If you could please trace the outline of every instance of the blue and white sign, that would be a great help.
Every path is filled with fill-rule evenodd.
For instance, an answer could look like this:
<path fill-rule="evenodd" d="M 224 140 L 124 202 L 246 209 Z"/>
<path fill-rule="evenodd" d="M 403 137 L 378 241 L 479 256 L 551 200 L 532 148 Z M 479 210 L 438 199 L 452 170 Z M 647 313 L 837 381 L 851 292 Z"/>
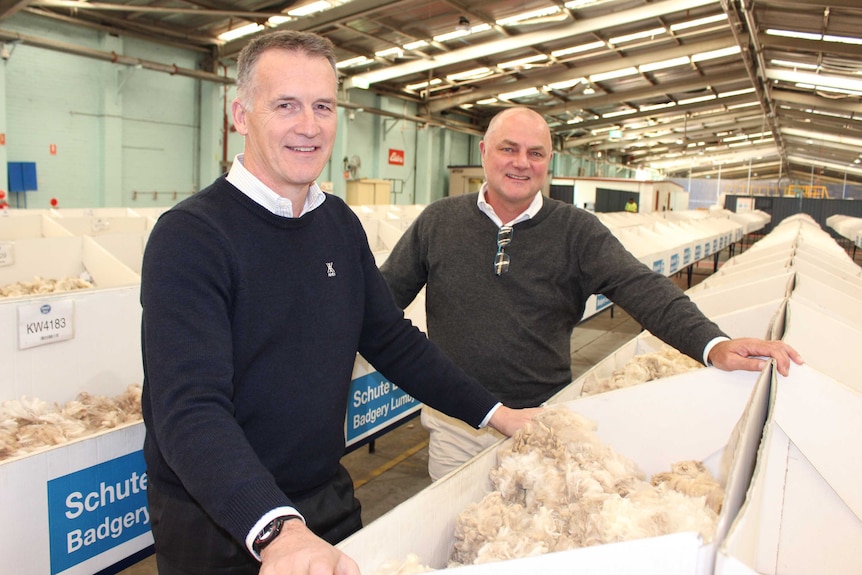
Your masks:
<path fill-rule="evenodd" d="M 679 267 L 680 257 L 678 253 L 673 253 L 670 258 L 670 266 L 669 273 L 672 274 L 678 271 Z"/>
<path fill-rule="evenodd" d="M 683 257 L 683 265 L 688 265 L 693 262 L 692 261 L 692 251 L 691 247 L 686 247 L 684 248 Z"/>
<path fill-rule="evenodd" d="M 611 305 L 612 301 L 608 298 L 602 294 L 596 294 L 596 307 L 597 311 L 601 310 Z"/>
<path fill-rule="evenodd" d="M 654 260 L 652 267 L 653 271 L 657 272 L 664 275 L 665 271 L 665 262 L 664 258 L 659 260 Z"/>
<path fill-rule="evenodd" d="M 147 474 L 142 450 L 47 481 L 51 575 L 55 575 L 149 531 L 150 521 L 146 495 L 147 491 Z"/>
<path fill-rule="evenodd" d="M 381 374 L 376 371 L 352 380 L 350 388 L 350 397 L 347 410 L 346 433 L 346 444 L 349 446 L 364 438 L 369 436 L 420 409 L 421 403 L 389 381 Z"/>

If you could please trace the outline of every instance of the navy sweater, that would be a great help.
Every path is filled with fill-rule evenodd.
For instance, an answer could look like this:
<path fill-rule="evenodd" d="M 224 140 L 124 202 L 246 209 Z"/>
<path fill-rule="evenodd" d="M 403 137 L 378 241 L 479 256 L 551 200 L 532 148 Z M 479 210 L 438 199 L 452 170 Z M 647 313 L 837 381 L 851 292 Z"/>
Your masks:
<path fill-rule="evenodd" d="M 673 282 L 639 262 L 593 214 L 547 197 L 536 217 L 514 225 L 512 240 L 506 251 L 510 256 L 509 270 L 499 277 L 494 274 L 497 227 L 477 206 L 477 193 L 438 200 L 425 208 L 400 240 L 381 267 L 399 306 L 407 307 L 426 283 L 426 309 L 428 334 L 449 357 L 510 407 L 538 406 L 571 381 L 571 333 L 583 315 L 588 296 L 600 292 L 631 314 L 644 328 L 682 352 L 701 362 L 706 344 L 715 337 L 724 335 L 718 326 L 707 319 Z"/>
<path fill-rule="evenodd" d="M 294 220 L 274 215 L 243 194 L 223 178 L 163 214 L 148 239 L 142 267 L 142 344 L 144 367 L 143 415 L 146 426 L 145 452 L 149 481 L 174 498 L 194 498 L 214 520 L 241 542 L 263 513 L 314 492 L 334 476 L 344 450 L 344 423 L 350 382 L 357 350 L 390 380 L 418 399 L 477 426 L 497 400 L 441 354 L 438 348 L 404 318 L 378 270 L 360 222 L 342 200 L 330 195 L 319 208 Z"/>

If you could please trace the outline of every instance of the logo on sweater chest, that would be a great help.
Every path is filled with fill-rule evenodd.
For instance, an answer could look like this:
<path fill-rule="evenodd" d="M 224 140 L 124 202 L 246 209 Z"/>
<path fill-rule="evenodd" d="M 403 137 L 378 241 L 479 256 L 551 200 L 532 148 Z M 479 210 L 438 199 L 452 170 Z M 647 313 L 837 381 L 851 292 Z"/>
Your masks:
<path fill-rule="evenodd" d="M 334 277 L 336 276 L 336 272 L 334 268 L 334 262 L 326 262 L 327 276 L 330 277 Z"/>

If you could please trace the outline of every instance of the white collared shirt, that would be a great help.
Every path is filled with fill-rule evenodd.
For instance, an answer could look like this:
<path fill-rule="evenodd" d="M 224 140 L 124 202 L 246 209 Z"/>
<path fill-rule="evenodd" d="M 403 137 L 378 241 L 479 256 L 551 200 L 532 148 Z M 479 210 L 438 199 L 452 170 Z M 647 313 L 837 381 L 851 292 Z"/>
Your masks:
<path fill-rule="evenodd" d="M 317 208 L 325 201 L 326 195 L 315 182 L 310 184 L 303 208 L 300 214 L 294 216 L 292 203 L 289 199 L 277 194 L 246 169 L 243 164 L 244 154 L 237 154 L 226 179 L 241 191 L 257 203 L 276 215 L 287 218 L 299 217 Z"/>
<path fill-rule="evenodd" d="M 501 220 L 492 207 L 486 200 L 486 194 L 488 186 L 487 182 L 484 182 L 479 192 L 477 203 L 479 209 L 484 213 L 499 227 L 504 225 Z M 540 211 L 543 205 L 543 198 L 541 192 L 537 192 L 528 208 L 516 218 L 511 221 L 506 223 L 505 225 L 513 225 L 532 218 Z"/>

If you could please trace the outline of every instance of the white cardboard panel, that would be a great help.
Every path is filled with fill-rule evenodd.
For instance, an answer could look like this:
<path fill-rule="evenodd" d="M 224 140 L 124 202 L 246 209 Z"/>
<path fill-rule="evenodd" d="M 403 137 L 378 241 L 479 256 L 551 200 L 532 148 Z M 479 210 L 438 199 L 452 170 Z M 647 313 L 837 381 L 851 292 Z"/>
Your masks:
<path fill-rule="evenodd" d="M 143 423 L 137 423 L 43 451 L 0 463 L 0 556 L 10 573 L 52 574 L 50 537 L 64 539 L 64 532 L 51 532 L 58 527 L 49 525 L 49 515 L 52 511 L 47 495 L 49 481 L 80 471 L 89 490 L 98 491 L 101 478 L 97 475 L 87 477 L 86 469 L 141 450 L 144 436 Z M 68 562 L 73 565 L 58 573 L 64 575 L 92 575 L 153 544 L 152 536 L 148 528 L 146 533 L 112 547 L 107 547 L 119 540 L 107 537 L 99 541 L 104 551 L 89 559 L 79 562 L 74 556 L 82 551 L 76 550 L 66 555 Z M 106 505 L 93 513 L 105 513 L 110 517 L 115 505 Z M 145 495 L 137 497 L 137 503 L 145 504 Z M 62 508 L 52 512 L 64 512 Z"/>
<path fill-rule="evenodd" d="M 32 281 L 35 275 L 48 279 L 61 279 L 67 277 L 77 277 L 84 271 L 83 260 L 83 239 L 78 237 L 52 237 L 48 238 L 31 238 L 13 241 L 14 265 L 0 267 L 0 284 L 6 285 L 20 281 Z"/>
<path fill-rule="evenodd" d="M 805 302 L 814 307 L 818 308 L 823 313 L 862 329 L 862 287 L 857 288 L 851 284 L 825 274 L 816 277 L 806 273 L 799 272 L 796 277 L 796 281 L 792 295 L 792 299 Z"/>
<path fill-rule="evenodd" d="M 751 396 L 758 374 L 739 372 L 721 372 L 712 368 L 567 402 L 568 407 L 597 422 L 600 437 L 620 452 L 634 458 L 647 474 L 668 468 L 671 462 L 687 459 L 699 459 L 716 464 Z M 469 503 L 479 500 L 489 489 L 488 473 L 496 459 L 495 447 L 491 447 L 460 468 L 435 483 L 339 544 L 339 548 L 357 561 L 363 573 L 372 574 L 384 560 L 402 560 L 410 553 L 416 553 L 422 562 L 436 568 L 442 568 L 448 559 L 456 517 Z M 495 563 L 459 568 L 459 572 L 480 573 L 652 573 L 665 575 L 669 573 L 711 573 L 714 544 L 704 545 L 695 534 L 681 534 L 668 541 L 664 538 L 654 538 L 591 549 L 579 549 L 533 558 L 519 559 L 516 566 Z"/>
<path fill-rule="evenodd" d="M 75 292 L 37 299 L 18 299 L 0 304 L 0 374 L 0 399 L 11 399 L 26 396 L 52 402 L 64 403 L 76 397 L 79 392 L 86 391 L 92 394 L 112 396 L 121 393 L 129 384 L 141 384 L 143 376 L 140 355 L 140 320 L 139 285 L 125 287 Z M 50 302 L 72 298 L 75 303 L 75 338 L 22 350 L 18 350 L 18 333 L 17 306 L 40 301 Z"/>
<path fill-rule="evenodd" d="M 794 366 L 789 376 L 773 387 L 773 405 L 748 499 L 718 554 L 716 574 L 733 575 L 739 573 L 780 574 L 785 575 L 858 573 L 862 560 L 862 491 L 858 488 L 862 469 L 862 445 L 857 441 L 847 439 L 862 435 L 862 395 L 808 366 Z"/>
<path fill-rule="evenodd" d="M 710 317 L 720 328 L 732 338 L 751 337 L 769 339 L 777 316 L 782 308 L 784 297 L 780 299 L 769 300 L 757 305 L 743 308 Z"/>
<path fill-rule="evenodd" d="M 730 312 L 740 308 L 758 305 L 768 301 L 785 298 L 791 292 L 795 274 L 789 270 L 783 274 L 740 284 L 733 284 L 691 292 L 686 292 L 702 312 L 709 317 L 715 316 Z"/>
<path fill-rule="evenodd" d="M 826 314 L 802 300 L 796 300 L 791 297 L 787 306 L 787 324 L 784 340 L 799 352 L 806 364 L 836 380 L 857 390 L 862 392 L 862 382 L 856 362 L 852 360 L 862 347 L 862 330 L 856 328 L 849 323 L 830 316 Z"/>

